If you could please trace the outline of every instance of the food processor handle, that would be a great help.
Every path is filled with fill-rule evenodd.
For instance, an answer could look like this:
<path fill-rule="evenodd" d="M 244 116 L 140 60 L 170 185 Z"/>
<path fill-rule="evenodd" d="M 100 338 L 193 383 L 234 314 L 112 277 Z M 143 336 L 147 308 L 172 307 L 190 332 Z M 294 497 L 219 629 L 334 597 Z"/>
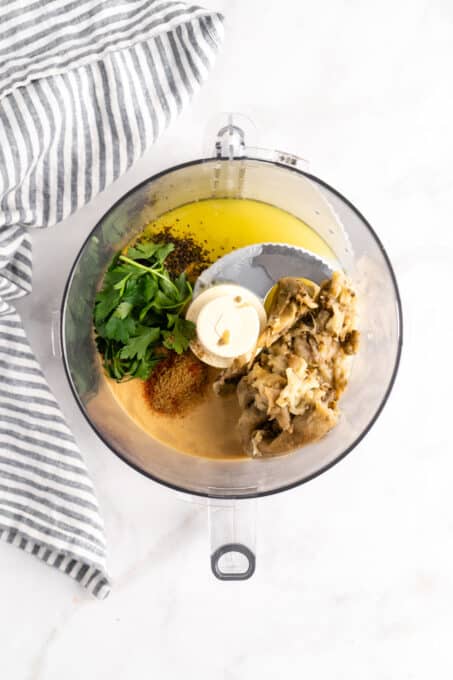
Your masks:
<path fill-rule="evenodd" d="M 229 543 L 221 546 L 211 554 L 211 568 L 215 576 L 221 580 L 245 580 L 251 577 L 255 571 L 256 561 L 256 555 L 246 546 L 239 543 Z M 221 559 L 225 556 L 230 556 L 230 564 L 237 564 L 237 557 L 235 563 L 234 558 L 235 555 L 242 555 L 246 560 L 246 564 L 245 569 L 240 570 L 235 566 L 233 571 L 230 565 L 225 568 L 221 566 Z"/>
<path fill-rule="evenodd" d="M 245 580 L 251 577 L 255 571 L 256 561 L 255 548 L 256 500 L 252 499 L 235 500 L 211 498 L 209 502 L 209 521 L 211 556 L 211 568 L 217 579 L 224 580 Z"/>
<path fill-rule="evenodd" d="M 219 159 L 230 160 L 241 158 L 252 158 L 268 161 L 304 171 L 308 170 L 309 164 L 307 160 L 291 152 L 256 146 L 258 131 L 253 121 L 246 115 L 236 112 L 225 112 L 215 116 L 208 127 L 206 141 L 206 152 L 209 157 L 212 152 L 212 139 L 214 135 L 214 156 Z M 238 179 L 240 185 L 244 178 L 244 170 L 239 168 Z M 225 172 L 232 174 L 232 168 L 224 168 Z M 234 186 L 236 192 L 238 187 Z"/>

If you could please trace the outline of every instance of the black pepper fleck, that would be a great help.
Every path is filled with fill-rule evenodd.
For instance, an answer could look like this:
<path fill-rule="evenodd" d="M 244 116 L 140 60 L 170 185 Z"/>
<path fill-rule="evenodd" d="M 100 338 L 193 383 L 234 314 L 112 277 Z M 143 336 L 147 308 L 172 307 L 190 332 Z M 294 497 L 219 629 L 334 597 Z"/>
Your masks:
<path fill-rule="evenodd" d="M 185 271 L 190 281 L 194 281 L 201 273 L 205 269 L 212 263 L 214 258 L 210 254 L 209 250 L 196 241 L 190 234 L 176 235 L 172 230 L 170 226 L 165 226 L 160 230 L 152 233 L 151 240 L 155 242 L 164 243 L 174 243 L 174 249 L 169 255 L 165 261 L 165 266 L 172 277 L 176 276 Z"/>

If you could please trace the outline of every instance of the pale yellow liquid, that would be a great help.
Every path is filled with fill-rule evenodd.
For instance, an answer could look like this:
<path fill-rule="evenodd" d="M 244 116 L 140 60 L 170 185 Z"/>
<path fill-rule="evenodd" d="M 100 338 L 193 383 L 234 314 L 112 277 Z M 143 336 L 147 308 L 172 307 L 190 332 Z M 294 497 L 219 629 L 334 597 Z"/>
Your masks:
<path fill-rule="evenodd" d="M 176 236 L 184 236 L 188 232 L 200 243 L 206 245 L 213 255 L 215 260 L 236 249 L 256 243 L 269 242 L 278 242 L 302 247 L 314 253 L 334 261 L 336 259 L 332 251 L 322 238 L 302 221 L 290 214 L 269 204 L 246 199 L 209 199 L 188 204 L 166 213 L 146 227 L 144 233 L 152 235 L 154 231 L 159 231 L 164 227 L 169 226 Z"/>
<path fill-rule="evenodd" d="M 164 214 L 146 227 L 145 232 L 151 236 L 166 227 L 170 227 L 175 236 L 191 236 L 208 249 L 213 261 L 237 248 L 261 242 L 279 242 L 302 247 L 334 262 L 335 256 L 329 247 L 310 227 L 294 216 L 276 207 L 260 202 L 244 199 L 211 199 L 188 204 Z M 243 456 L 241 445 L 234 429 L 240 413 L 235 396 L 224 399 L 208 392 L 209 397 L 195 406 L 185 417 L 164 416 L 153 412 L 145 399 L 143 381 L 135 380 L 120 384 L 106 378 L 110 388 L 119 404 L 135 422 L 153 438 L 172 448 L 185 453 L 210 458 L 235 458 Z"/>

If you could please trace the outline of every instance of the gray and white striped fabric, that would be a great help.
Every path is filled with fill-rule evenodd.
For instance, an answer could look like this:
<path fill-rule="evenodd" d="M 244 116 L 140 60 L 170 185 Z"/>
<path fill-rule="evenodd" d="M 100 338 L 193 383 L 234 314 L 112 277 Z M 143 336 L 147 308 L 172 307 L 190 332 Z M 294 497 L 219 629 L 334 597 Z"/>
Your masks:
<path fill-rule="evenodd" d="M 14 299 L 31 292 L 32 270 L 30 228 L 56 224 L 87 202 L 131 166 L 188 101 L 207 76 L 223 36 L 222 16 L 180 2 L 153 0 L 0 0 L 0 469 L 0 538 L 29 552 L 76 579 L 97 597 L 104 598 L 109 592 L 104 531 L 95 494 L 81 454 L 33 354 L 14 306 Z"/>

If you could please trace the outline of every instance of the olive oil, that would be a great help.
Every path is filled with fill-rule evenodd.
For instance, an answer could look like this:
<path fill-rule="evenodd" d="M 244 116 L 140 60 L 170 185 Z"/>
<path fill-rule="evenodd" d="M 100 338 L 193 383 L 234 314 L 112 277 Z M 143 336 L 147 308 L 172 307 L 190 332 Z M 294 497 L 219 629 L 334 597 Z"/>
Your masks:
<path fill-rule="evenodd" d="M 261 242 L 279 242 L 301 247 L 322 257 L 335 261 L 335 256 L 323 239 L 306 224 L 291 214 L 274 206 L 265 203 L 247 199 L 209 199 L 187 204 L 166 213 L 145 227 L 145 234 L 152 237 L 153 232 L 158 232 L 167 227 L 179 238 L 188 234 L 205 247 L 214 261 L 235 249 Z"/>

